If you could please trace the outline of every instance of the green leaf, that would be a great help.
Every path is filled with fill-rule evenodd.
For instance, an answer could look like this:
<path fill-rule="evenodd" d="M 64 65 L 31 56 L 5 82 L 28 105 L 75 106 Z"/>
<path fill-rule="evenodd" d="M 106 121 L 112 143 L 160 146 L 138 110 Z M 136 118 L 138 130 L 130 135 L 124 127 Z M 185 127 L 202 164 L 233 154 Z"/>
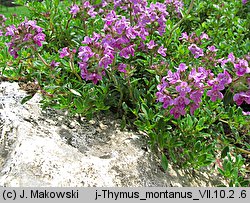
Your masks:
<path fill-rule="evenodd" d="M 198 157 L 198 162 L 201 164 L 206 160 L 207 156 L 206 154 L 202 154 L 202 155 Z"/>
<path fill-rule="evenodd" d="M 237 179 L 238 177 L 239 172 L 237 167 L 236 166 L 233 170 L 232 175 L 234 179 Z"/>
<path fill-rule="evenodd" d="M 234 116 L 234 112 L 232 107 L 230 107 L 228 111 L 229 118 L 230 116 L 231 118 Z"/>
<path fill-rule="evenodd" d="M 188 113 L 187 118 L 187 122 L 188 128 L 192 128 L 193 124 L 192 118 Z"/>
<path fill-rule="evenodd" d="M 124 114 L 122 117 L 121 126 L 121 130 L 125 130 L 124 129 L 126 126 L 126 118 Z"/>
<path fill-rule="evenodd" d="M 227 156 L 227 154 L 229 151 L 229 146 L 228 146 L 224 147 L 224 148 L 221 153 L 221 157 L 222 159 Z"/>
<path fill-rule="evenodd" d="M 199 140 L 195 143 L 194 148 L 194 150 L 198 152 L 199 151 L 201 150 L 201 141 Z"/>
<path fill-rule="evenodd" d="M 228 91 L 226 91 L 225 96 L 224 94 L 223 101 L 224 105 L 228 105 L 233 103 L 233 96 L 232 92 Z"/>
<path fill-rule="evenodd" d="M 73 92 L 73 94 L 78 96 L 82 96 L 80 93 L 73 89 L 69 89 L 72 94 Z"/>
<path fill-rule="evenodd" d="M 218 168 L 219 173 L 224 176 L 225 174 L 224 170 L 223 170 L 220 168 Z"/>
<path fill-rule="evenodd" d="M 30 95 L 25 97 L 21 100 L 21 104 L 23 104 L 30 100 L 34 95 Z"/>
<path fill-rule="evenodd" d="M 177 161 L 175 153 L 172 152 L 174 151 L 169 151 L 169 154 L 171 158 L 174 163 L 177 163 Z"/>
<path fill-rule="evenodd" d="M 232 168 L 232 164 L 229 160 L 226 165 L 225 171 L 226 171 L 229 176 L 231 173 Z"/>
<path fill-rule="evenodd" d="M 204 123 L 205 123 L 205 119 L 203 116 L 198 122 L 196 128 L 197 131 L 200 131 L 205 128 Z"/>
<path fill-rule="evenodd" d="M 142 112 L 143 112 L 145 117 L 148 119 L 148 115 L 147 111 L 144 104 L 143 106 L 142 104 L 141 108 Z"/>
<path fill-rule="evenodd" d="M 161 166 L 162 166 L 164 171 L 167 171 L 168 167 L 168 161 L 165 155 L 165 154 L 162 153 L 161 162 Z"/>
<path fill-rule="evenodd" d="M 95 0 L 94 3 L 95 4 L 99 4 L 103 1 L 101 0 Z"/>

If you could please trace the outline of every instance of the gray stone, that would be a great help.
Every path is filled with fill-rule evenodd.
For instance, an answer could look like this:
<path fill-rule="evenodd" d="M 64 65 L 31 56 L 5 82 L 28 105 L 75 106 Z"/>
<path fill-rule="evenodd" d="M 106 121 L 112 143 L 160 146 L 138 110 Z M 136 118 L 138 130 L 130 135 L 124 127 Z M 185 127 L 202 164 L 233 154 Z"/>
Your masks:
<path fill-rule="evenodd" d="M 199 172 L 194 174 L 181 170 L 175 170 L 171 164 L 168 172 L 164 173 L 160 168 L 160 161 L 152 152 L 141 149 L 147 145 L 146 139 L 143 134 L 120 130 L 118 122 L 110 117 L 101 117 L 95 118 L 91 121 L 88 121 L 83 118 L 77 119 L 66 116 L 64 112 L 49 109 L 41 110 L 39 102 L 42 99 L 39 93 L 35 94 L 33 98 L 23 105 L 19 102 L 28 94 L 20 89 L 18 83 L 0 82 L 0 186 L 27 186 L 31 187 L 48 186 L 63 186 L 67 187 L 78 186 L 88 187 L 97 186 L 106 186 L 110 187 L 123 186 L 129 187 L 150 186 L 212 186 L 219 183 L 219 178 Z"/>

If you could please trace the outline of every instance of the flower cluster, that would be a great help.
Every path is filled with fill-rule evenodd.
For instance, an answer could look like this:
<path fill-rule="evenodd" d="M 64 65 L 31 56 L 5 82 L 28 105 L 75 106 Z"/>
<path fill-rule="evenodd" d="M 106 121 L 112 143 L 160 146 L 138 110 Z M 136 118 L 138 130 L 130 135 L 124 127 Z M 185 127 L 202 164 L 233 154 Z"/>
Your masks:
<path fill-rule="evenodd" d="M 84 1 L 82 5 L 80 6 L 79 6 L 75 4 L 70 7 L 70 9 L 69 13 L 75 18 L 78 13 L 85 14 L 85 12 L 87 16 L 84 17 L 89 17 L 94 18 L 97 14 L 97 12 L 93 9 L 95 9 L 90 3 L 89 1 Z"/>
<path fill-rule="evenodd" d="M 218 64 L 218 60 L 216 58 L 216 53 L 218 50 L 214 45 L 210 46 L 208 46 L 206 51 L 199 47 L 203 44 L 204 40 L 208 40 L 210 39 L 208 35 L 207 34 L 203 32 L 200 36 L 198 36 L 194 33 L 191 33 L 189 36 L 185 31 L 183 34 L 182 32 L 182 37 L 178 39 L 184 42 L 186 42 L 190 44 L 188 47 L 189 50 L 194 57 L 195 58 L 201 58 L 203 65 L 204 66 L 208 68 L 209 67 L 214 67 Z"/>
<path fill-rule="evenodd" d="M 166 27 L 166 22 L 168 15 L 166 5 L 159 3 L 151 3 L 148 7 L 147 0 L 124 0 L 122 1 L 114 1 L 114 8 L 118 10 L 112 10 L 103 14 L 103 18 L 104 26 L 101 33 L 92 33 L 92 36 L 85 36 L 81 46 L 78 51 L 78 58 L 80 59 L 79 66 L 81 70 L 81 75 L 84 80 L 91 80 L 96 84 L 105 74 L 105 70 L 110 67 L 115 68 L 120 72 L 125 73 L 127 72 L 127 65 L 123 62 L 116 64 L 117 57 L 120 57 L 121 61 L 125 61 L 134 56 L 136 51 L 140 51 L 151 52 L 155 54 L 158 54 L 164 57 L 166 56 L 166 48 L 163 46 L 158 44 L 153 40 L 148 41 L 147 36 L 152 35 L 157 31 L 159 35 L 164 35 Z M 130 16 L 128 17 L 119 14 L 119 9 L 130 9 Z M 70 12 L 72 15 L 76 15 L 79 10 L 80 6 L 72 5 Z M 89 8 L 95 8 L 87 1 L 82 3 Z M 95 12 L 97 11 L 93 10 L 91 11 Z"/>
<path fill-rule="evenodd" d="M 208 46 L 205 54 L 202 49 L 197 46 L 194 42 L 201 44 L 203 39 L 210 39 L 204 32 L 200 37 L 194 35 L 188 36 L 187 33 L 183 33 L 180 39 L 185 40 L 192 44 L 188 48 L 197 60 L 200 58 L 203 67 L 194 68 L 183 63 L 180 64 L 175 73 L 169 70 L 167 76 L 163 77 L 161 83 L 157 86 L 158 91 L 156 95 L 159 102 L 163 103 L 163 108 L 167 108 L 170 107 L 170 113 L 176 118 L 186 114 L 187 109 L 189 109 L 191 114 L 200 106 L 202 96 L 206 91 L 206 94 L 213 102 L 224 97 L 223 92 L 227 88 L 234 94 L 233 99 L 238 106 L 245 102 L 250 105 L 250 69 L 249 64 L 250 58 L 249 54 L 242 58 L 236 58 L 233 53 L 230 53 L 226 59 L 215 59 L 217 50 L 214 46 Z M 215 76 L 215 75 L 209 67 L 208 64 L 213 64 L 214 67 L 220 64 L 224 70 Z M 234 69 L 230 69 L 230 63 L 233 68 Z"/>
<path fill-rule="evenodd" d="M 7 44 L 9 48 L 8 50 L 10 54 L 16 58 L 18 57 L 18 52 L 21 48 L 25 47 L 26 48 L 30 47 L 35 50 L 37 46 L 41 47 L 42 46 L 42 42 L 45 41 L 45 34 L 41 31 L 43 31 L 42 28 L 37 25 L 36 26 L 36 21 L 33 21 L 25 19 L 25 21 L 19 24 L 17 28 L 13 25 L 7 26 L 5 36 L 11 36 L 11 42 Z"/>
<path fill-rule="evenodd" d="M 181 16 L 182 18 L 181 14 L 181 10 L 182 10 L 184 5 L 182 1 L 178 0 L 165 0 L 165 3 L 171 7 L 180 18 Z"/>
<path fill-rule="evenodd" d="M 204 84 L 207 79 L 212 77 L 213 75 L 211 72 L 202 67 L 192 68 L 189 74 L 186 74 L 188 67 L 185 63 L 181 63 L 178 67 L 176 73 L 169 70 L 167 76 L 163 77 L 162 83 L 157 86 L 158 91 L 156 94 L 158 101 L 163 103 L 163 108 L 171 107 L 170 112 L 175 118 L 179 118 L 181 115 L 185 115 L 188 107 L 192 115 L 196 109 L 200 106 L 201 99 L 204 92 Z"/>
<path fill-rule="evenodd" d="M 231 64 L 234 68 L 235 73 L 236 77 L 234 84 L 234 85 L 231 89 L 232 92 L 236 93 L 233 98 L 237 105 L 241 105 L 243 102 L 247 102 L 245 103 L 250 104 L 250 69 L 249 65 L 250 61 L 250 54 L 246 55 L 245 58 L 236 58 L 233 53 L 230 53 L 226 59 L 223 58 L 219 60 L 221 63 L 223 67 L 229 66 Z"/>

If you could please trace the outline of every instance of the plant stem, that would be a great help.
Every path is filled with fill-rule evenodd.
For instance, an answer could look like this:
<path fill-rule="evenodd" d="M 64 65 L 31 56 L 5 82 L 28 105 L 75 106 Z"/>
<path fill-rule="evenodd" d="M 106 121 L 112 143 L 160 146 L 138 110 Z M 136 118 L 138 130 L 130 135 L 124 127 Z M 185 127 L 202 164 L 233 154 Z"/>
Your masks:
<path fill-rule="evenodd" d="M 82 79 L 79 75 L 75 70 L 74 66 L 73 57 L 70 57 L 70 59 L 69 64 L 71 69 L 73 73 L 78 79 L 80 81 L 82 81 Z"/>
<path fill-rule="evenodd" d="M 71 18 L 69 18 L 65 27 L 65 30 L 67 30 L 69 26 L 70 21 L 72 20 L 72 16 L 69 17 Z"/>
<path fill-rule="evenodd" d="M 180 25 L 186 18 L 188 16 L 192 9 L 194 4 L 194 0 L 191 0 L 191 2 L 189 6 L 188 10 L 184 17 L 174 26 L 170 32 L 169 37 L 166 44 L 168 45 L 166 46 L 168 46 L 171 39 L 173 33 L 175 29 L 177 29 Z"/>
<path fill-rule="evenodd" d="M 37 55 L 40 60 L 48 67 L 50 67 L 50 66 L 38 52 L 37 51 Z"/>

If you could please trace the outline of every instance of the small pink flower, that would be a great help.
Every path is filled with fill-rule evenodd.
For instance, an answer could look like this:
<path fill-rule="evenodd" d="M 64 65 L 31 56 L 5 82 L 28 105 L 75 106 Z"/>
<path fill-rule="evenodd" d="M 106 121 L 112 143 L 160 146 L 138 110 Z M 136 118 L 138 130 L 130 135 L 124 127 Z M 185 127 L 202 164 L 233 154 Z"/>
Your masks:
<path fill-rule="evenodd" d="M 126 64 L 121 63 L 121 64 L 118 65 L 118 70 L 121 72 L 126 73 L 127 72 L 126 68 Z"/>
<path fill-rule="evenodd" d="M 148 43 L 147 44 L 148 49 L 153 49 L 156 45 L 154 41 L 155 40 L 152 40 Z"/>
<path fill-rule="evenodd" d="M 249 1 L 247 0 L 242 0 L 242 4 L 246 5 L 245 4 Z"/>
<path fill-rule="evenodd" d="M 207 96 L 209 96 L 212 102 L 213 101 L 214 102 L 218 99 L 222 99 L 223 98 L 223 94 L 219 91 L 214 89 L 210 90 L 207 91 Z"/>
<path fill-rule="evenodd" d="M 205 39 L 209 40 L 210 39 L 208 35 L 206 33 L 202 33 L 200 37 L 200 39 Z"/>
<path fill-rule="evenodd" d="M 60 65 L 60 62 L 55 62 L 53 59 L 50 64 L 51 67 L 54 68 Z"/>
<path fill-rule="evenodd" d="M 216 46 L 208 46 L 208 50 L 212 52 L 215 52 L 219 50 L 214 47 Z"/>
<path fill-rule="evenodd" d="M 80 9 L 77 5 L 74 5 L 70 8 L 72 9 L 68 12 L 74 16 L 78 15 L 77 14 L 80 10 Z"/>
<path fill-rule="evenodd" d="M 68 47 L 64 47 L 60 53 L 60 58 L 64 58 L 65 56 L 69 56 L 70 55 L 69 48 Z"/>
<path fill-rule="evenodd" d="M 185 39 L 188 40 L 189 38 L 189 37 L 185 31 L 183 34 L 182 32 L 182 37 L 178 39 L 181 40 Z"/>
<path fill-rule="evenodd" d="M 187 67 L 185 63 L 180 63 L 178 68 L 178 72 L 184 72 L 188 67 L 188 65 Z"/>
<path fill-rule="evenodd" d="M 162 45 L 158 50 L 157 52 L 163 56 L 164 58 L 166 55 L 167 48 L 164 48 Z"/>

